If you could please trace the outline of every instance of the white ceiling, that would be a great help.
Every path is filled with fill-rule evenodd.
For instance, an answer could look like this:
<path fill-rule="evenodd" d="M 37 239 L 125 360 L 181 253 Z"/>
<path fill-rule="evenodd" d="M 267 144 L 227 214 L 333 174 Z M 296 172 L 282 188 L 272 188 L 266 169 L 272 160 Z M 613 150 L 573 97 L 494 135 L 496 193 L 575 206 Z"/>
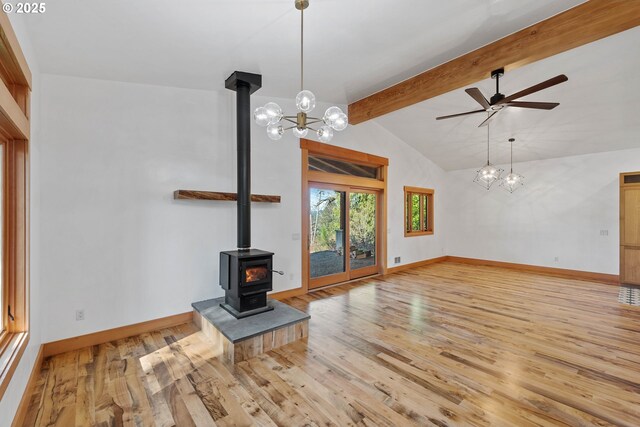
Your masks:
<path fill-rule="evenodd" d="M 513 108 L 502 111 L 491 121 L 492 163 L 504 164 L 509 162 L 509 137 L 517 138 L 514 147 L 514 161 L 527 161 L 640 147 L 640 56 L 637 51 L 640 44 L 640 26 L 624 32 L 534 63 L 507 73 L 500 81 L 500 92 L 508 95 L 560 74 L 568 75 L 569 81 L 521 99 L 529 101 L 560 102 L 560 106 L 550 111 Z M 380 124 L 446 170 L 480 167 L 486 160 L 487 127 L 477 128 L 487 115 L 483 113 L 438 121 L 434 117 L 479 109 L 479 105 L 461 89 L 443 95 L 386 115 L 375 120 Z M 478 87 L 487 99 L 495 93 L 495 81 L 489 78 L 471 86 Z"/>
<path fill-rule="evenodd" d="M 235 70 L 263 73 L 262 96 L 293 97 L 299 86 L 299 13 L 293 7 L 294 0 L 57 0 L 47 5 L 46 13 L 26 17 L 41 72 L 149 84 L 202 89 L 222 89 L 224 79 Z M 305 14 L 306 88 L 312 90 L 320 101 L 347 104 L 576 5 L 584 0 L 312 0 Z M 516 137 L 515 154 L 516 161 L 540 159 L 640 146 L 640 84 L 637 71 L 640 67 L 640 27 L 507 73 L 501 82 L 501 93 L 509 94 L 564 72 L 570 81 L 531 96 L 527 100 L 556 101 L 562 104 L 553 111 L 518 110 L 502 111 L 492 126 L 496 164 L 508 161 L 507 137 Z M 479 106 L 461 89 L 376 119 L 379 123 L 447 170 L 479 166 L 485 159 L 486 128 L 477 129 L 483 115 L 435 122 L 436 116 L 473 110 Z M 488 79 L 476 84 L 488 99 L 494 92 L 494 81 Z"/>
<path fill-rule="evenodd" d="M 260 95 L 286 97 L 295 96 L 299 83 L 299 12 L 294 9 L 294 0 L 57 0 L 47 4 L 47 13 L 27 17 L 30 33 L 42 72 L 121 81 L 202 89 L 221 89 L 225 78 L 235 70 L 263 73 L 263 85 Z M 312 0 L 305 14 L 306 86 L 322 101 L 342 104 L 354 101 L 392 84 L 579 4 L 584 0 Z"/>

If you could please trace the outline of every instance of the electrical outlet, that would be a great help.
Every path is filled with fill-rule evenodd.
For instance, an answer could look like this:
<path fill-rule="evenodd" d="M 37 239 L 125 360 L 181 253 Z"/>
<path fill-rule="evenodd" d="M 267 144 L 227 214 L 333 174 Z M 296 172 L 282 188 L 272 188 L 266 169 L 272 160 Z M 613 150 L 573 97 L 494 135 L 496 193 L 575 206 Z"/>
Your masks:
<path fill-rule="evenodd" d="M 557 256 L 555 257 L 554 258 L 554 262 L 559 262 L 559 257 Z"/>
<path fill-rule="evenodd" d="M 609 235 L 609 231 L 607 230 L 600 230 L 600 236 L 607 236 Z"/>
<path fill-rule="evenodd" d="M 401 261 L 401 257 L 395 257 L 394 259 L 394 263 L 397 264 L 399 264 Z"/>
<path fill-rule="evenodd" d="M 84 320 L 85 316 L 84 310 L 76 310 L 75 317 L 76 317 L 76 321 L 80 321 Z"/>

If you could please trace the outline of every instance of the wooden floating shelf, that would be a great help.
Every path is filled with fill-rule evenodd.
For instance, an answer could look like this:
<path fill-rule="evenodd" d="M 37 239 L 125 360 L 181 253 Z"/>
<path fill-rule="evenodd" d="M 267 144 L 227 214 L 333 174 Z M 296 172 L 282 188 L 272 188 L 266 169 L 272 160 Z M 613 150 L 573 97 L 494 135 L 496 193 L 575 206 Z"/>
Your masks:
<path fill-rule="evenodd" d="M 174 193 L 174 199 L 179 200 L 201 200 L 224 201 L 237 201 L 237 193 L 217 192 L 190 190 L 176 190 Z M 280 203 L 282 197 L 274 195 L 261 195 L 251 194 L 251 202 Z"/>

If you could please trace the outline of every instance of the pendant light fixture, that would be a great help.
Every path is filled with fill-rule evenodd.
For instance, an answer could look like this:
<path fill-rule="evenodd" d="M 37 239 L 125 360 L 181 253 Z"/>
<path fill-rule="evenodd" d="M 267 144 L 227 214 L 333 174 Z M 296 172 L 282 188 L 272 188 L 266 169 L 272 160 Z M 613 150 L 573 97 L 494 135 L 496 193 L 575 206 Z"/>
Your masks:
<path fill-rule="evenodd" d="M 499 185 L 504 189 L 512 193 L 520 187 L 524 185 L 524 176 L 520 175 L 513 172 L 513 142 L 516 140 L 513 138 L 509 138 L 511 153 L 511 166 L 510 173 L 504 177 L 502 179 Z"/>
<path fill-rule="evenodd" d="M 329 142 L 332 138 L 335 131 L 343 131 L 348 126 L 348 117 L 340 108 L 335 106 L 328 108 L 322 118 L 311 117 L 307 115 L 315 108 L 316 102 L 315 95 L 310 91 L 304 89 L 304 11 L 309 5 L 309 0 L 295 0 L 295 8 L 300 11 L 301 21 L 300 89 L 296 97 L 296 106 L 299 112 L 295 115 L 285 116 L 280 106 L 273 102 L 269 102 L 265 106 L 257 108 L 254 113 L 254 119 L 257 124 L 266 128 L 268 137 L 273 140 L 281 139 L 285 131 L 290 130 L 297 138 L 303 138 L 307 136 L 309 130 L 316 132 L 318 139 L 323 142 Z M 280 123 L 284 121 L 293 125 L 285 127 Z M 316 128 L 309 126 L 317 124 Z"/>
<path fill-rule="evenodd" d="M 503 171 L 502 169 L 497 168 L 490 163 L 490 126 L 491 125 L 487 124 L 487 161 L 486 165 L 481 168 L 477 171 L 476 176 L 474 182 L 489 190 L 494 182 L 499 179 Z"/>

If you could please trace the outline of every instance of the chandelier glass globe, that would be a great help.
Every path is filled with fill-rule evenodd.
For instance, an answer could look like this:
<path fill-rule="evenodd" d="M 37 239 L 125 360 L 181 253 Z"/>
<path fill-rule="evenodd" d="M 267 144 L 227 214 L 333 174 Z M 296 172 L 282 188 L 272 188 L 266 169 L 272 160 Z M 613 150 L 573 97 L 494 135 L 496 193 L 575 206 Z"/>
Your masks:
<path fill-rule="evenodd" d="M 262 127 L 267 126 L 270 124 L 270 120 L 269 116 L 265 107 L 259 107 L 255 109 L 254 114 L 254 119 L 256 123 L 257 124 Z"/>
<path fill-rule="evenodd" d="M 308 132 L 308 128 L 302 128 L 294 127 L 293 130 L 293 134 L 298 138 L 304 138 L 307 136 Z"/>
<path fill-rule="evenodd" d="M 346 114 L 338 107 L 333 106 L 327 109 L 323 117 L 322 121 L 327 125 L 333 129 L 337 131 L 341 131 L 345 129 L 348 124 L 348 119 Z"/>
<path fill-rule="evenodd" d="M 318 139 L 322 142 L 328 143 L 333 137 L 333 132 L 332 128 L 326 125 L 324 125 L 319 128 L 317 132 Z"/>
<path fill-rule="evenodd" d="M 333 121 L 333 123 L 332 127 L 337 131 L 341 131 L 345 129 L 348 125 L 348 118 L 346 114 L 342 112 L 337 119 Z"/>
<path fill-rule="evenodd" d="M 297 94 L 296 99 L 296 106 L 298 110 L 302 112 L 307 113 L 311 112 L 315 108 L 316 102 L 315 95 L 310 91 L 306 90 L 302 90 Z"/>
<path fill-rule="evenodd" d="M 281 107 L 277 104 L 273 102 L 269 102 L 263 107 L 267 116 L 269 120 L 269 124 L 276 124 L 281 120 L 283 116 Z"/>
<path fill-rule="evenodd" d="M 284 130 L 283 126 L 276 124 L 270 124 L 267 128 L 267 133 L 268 137 L 272 140 L 280 140 L 284 134 Z"/>
<path fill-rule="evenodd" d="M 323 122 L 328 125 L 332 127 L 334 123 L 343 113 L 344 115 L 343 111 L 338 107 L 334 106 L 327 109 L 323 117 Z"/>

